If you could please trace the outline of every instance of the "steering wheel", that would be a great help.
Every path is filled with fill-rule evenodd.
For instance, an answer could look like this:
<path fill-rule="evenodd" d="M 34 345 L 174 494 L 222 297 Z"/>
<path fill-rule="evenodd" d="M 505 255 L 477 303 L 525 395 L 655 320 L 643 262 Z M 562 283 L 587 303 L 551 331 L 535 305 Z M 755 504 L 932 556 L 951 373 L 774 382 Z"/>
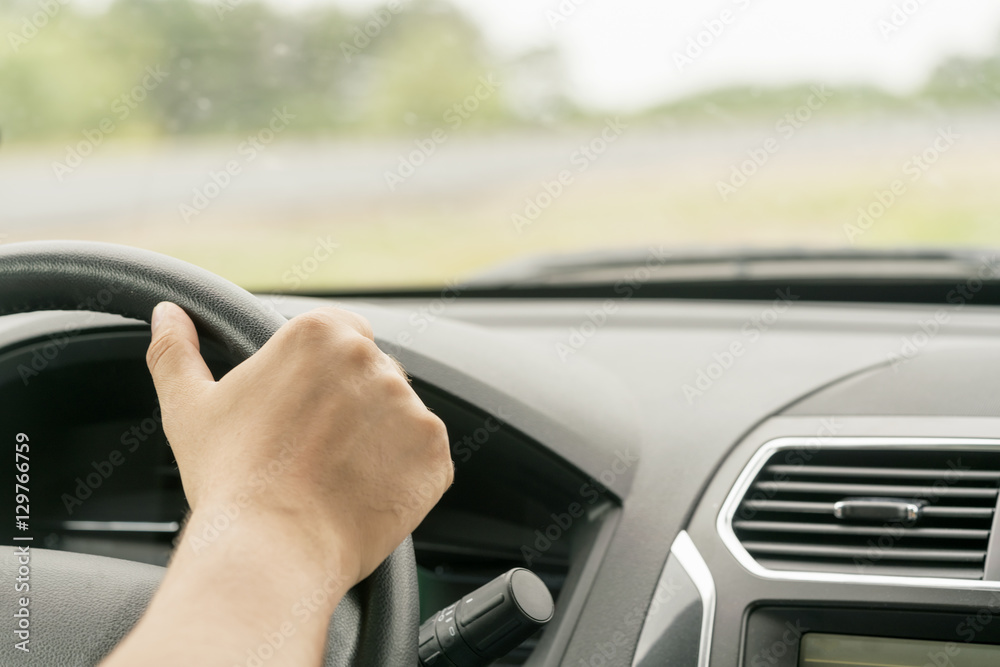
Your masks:
<path fill-rule="evenodd" d="M 43 310 L 86 310 L 110 313 L 149 322 L 154 306 L 161 301 L 172 301 L 188 311 L 201 333 L 226 347 L 237 364 L 254 354 L 286 321 L 243 289 L 203 269 L 157 253 L 111 244 L 60 241 L 23 243 L 0 247 L 0 315 Z M 0 665 L 93 666 L 109 653 L 139 619 L 164 575 L 164 568 L 116 559 L 30 548 L 30 592 L 11 593 L 20 564 L 16 546 L 0 547 L 0 581 L 4 587 Z M 417 664 L 419 605 L 413 544 L 409 538 L 369 578 L 350 591 L 332 616 L 324 664 L 329 667 L 370 666 L 411 666 Z M 12 597 L 30 597 L 30 653 L 15 649 Z"/>

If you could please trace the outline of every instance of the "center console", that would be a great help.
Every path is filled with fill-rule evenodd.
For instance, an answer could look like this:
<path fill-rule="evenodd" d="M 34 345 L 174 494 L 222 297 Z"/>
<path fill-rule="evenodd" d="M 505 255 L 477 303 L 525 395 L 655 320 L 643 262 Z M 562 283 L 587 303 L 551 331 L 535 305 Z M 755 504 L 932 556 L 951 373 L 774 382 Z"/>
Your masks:
<path fill-rule="evenodd" d="M 799 415 L 770 418 L 738 444 L 708 486 L 684 533 L 675 542 L 646 617 L 633 665 L 650 667 L 980 667 L 1000 664 L 1000 487 L 1000 419 L 953 417 L 816 417 Z"/>

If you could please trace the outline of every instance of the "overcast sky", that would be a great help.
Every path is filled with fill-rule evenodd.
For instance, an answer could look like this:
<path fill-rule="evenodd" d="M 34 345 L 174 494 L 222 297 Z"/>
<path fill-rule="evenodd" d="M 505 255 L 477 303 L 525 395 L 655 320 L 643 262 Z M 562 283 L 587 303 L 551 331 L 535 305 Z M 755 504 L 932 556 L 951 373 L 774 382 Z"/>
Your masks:
<path fill-rule="evenodd" d="M 701 0 L 450 0 L 476 21 L 500 56 L 514 56 L 530 49 L 554 44 L 561 50 L 570 75 L 571 94 L 582 104 L 601 109 L 634 110 L 701 91 L 735 83 L 781 84 L 816 79 L 830 83 L 869 82 L 901 93 L 920 85 L 938 62 L 951 55 L 987 55 L 1000 46 L 1000 0 L 983 0 Z M 677 57 L 694 37 L 719 20 L 725 10 L 730 20 L 717 36 L 702 36 L 708 44 L 694 60 L 678 68 Z M 267 0 L 285 9 L 330 2 L 359 11 L 372 11 L 389 0 Z M 84 5 L 101 6 L 110 0 L 79 0 Z M 890 23 L 894 15 L 899 26 Z"/>
<path fill-rule="evenodd" d="M 938 62 L 952 54 L 981 55 L 991 53 L 1000 41 L 1000 3 L 996 0 L 840 0 L 824 2 L 798 0 L 452 0 L 479 23 L 498 53 L 509 55 L 554 42 L 562 51 L 572 79 L 572 93 L 580 102 L 597 107 L 636 108 L 735 82 L 777 84 L 814 79 L 832 82 L 871 82 L 901 92 L 920 85 Z M 710 22 L 719 18 L 728 9 L 730 21 L 695 60 L 679 69 L 675 56 Z M 367 0 L 333 0 L 347 7 L 366 8 L 384 4 Z M 900 26 L 890 32 L 894 10 Z M 280 0 L 304 3 L 324 0 Z M 574 9 L 558 14 L 560 6 Z"/>

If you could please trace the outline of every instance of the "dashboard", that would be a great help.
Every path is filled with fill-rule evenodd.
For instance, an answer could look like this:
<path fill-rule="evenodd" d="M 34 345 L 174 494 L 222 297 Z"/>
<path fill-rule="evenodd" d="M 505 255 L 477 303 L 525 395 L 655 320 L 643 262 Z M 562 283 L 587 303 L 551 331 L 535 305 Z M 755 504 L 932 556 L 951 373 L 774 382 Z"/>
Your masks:
<path fill-rule="evenodd" d="M 996 663 L 1000 637 L 1000 530 L 996 530 L 1000 459 L 1000 311 L 993 307 L 824 303 L 788 299 L 787 293 L 765 301 L 624 300 L 609 311 L 605 302 L 582 299 L 345 299 L 337 303 L 370 319 L 380 345 L 406 366 L 420 395 L 448 426 L 457 468 L 455 485 L 414 535 L 420 577 L 422 613 L 429 613 L 514 566 L 528 567 L 541 576 L 556 597 L 556 618 L 502 663 L 546 666 L 815 667 L 825 666 L 970 667 Z M 45 547 L 165 564 L 187 508 L 143 360 L 149 329 L 117 317 L 80 313 L 36 313 L 0 318 L 0 397 L 4 432 L 31 432 L 38 481 L 33 497 Z M 329 301 L 287 297 L 262 297 L 288 318 Z M 229 370 L 225 351 L 205 342 L 205 355 L 217 377 Z"/>

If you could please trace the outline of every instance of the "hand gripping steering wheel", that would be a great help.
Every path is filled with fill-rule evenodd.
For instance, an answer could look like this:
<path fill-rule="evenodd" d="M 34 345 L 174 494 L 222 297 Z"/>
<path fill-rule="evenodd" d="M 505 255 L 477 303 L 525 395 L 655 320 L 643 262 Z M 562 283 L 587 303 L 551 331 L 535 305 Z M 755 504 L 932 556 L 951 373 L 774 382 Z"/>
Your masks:
<path fill-rule="evenodd" d="M 0 315 L 43 310 L 95 310 L 149 322 L 155 304 L 169 300 L 187 310 L 202 334 L 227 348 L 236 364 L 252 356 L 286 321 L 246 291 L 203 269 L 159 254 L 123 246 L 81 242 L 31 242 L 0 247 Z M 113 649 L 139 619 L 163 576 L 164 568 L 109 558 L 30 548 L 30 592 L 12 592 L 19 565 L 16 546 L 0 546 L 0 601 L 4 641 L 0 642 L 0 664 L 57 667 L 95 665 Z M 418 589 L 413 547 L 409 537 L 369 578 L 350 591 L 338 607 L 331 622 L 324 664 L 328 667 L 368 666 L 377 667 L 409 667 L 417 663 Z M 30 597 L 30 653 L 14 649 L 13 597 Z"/>

